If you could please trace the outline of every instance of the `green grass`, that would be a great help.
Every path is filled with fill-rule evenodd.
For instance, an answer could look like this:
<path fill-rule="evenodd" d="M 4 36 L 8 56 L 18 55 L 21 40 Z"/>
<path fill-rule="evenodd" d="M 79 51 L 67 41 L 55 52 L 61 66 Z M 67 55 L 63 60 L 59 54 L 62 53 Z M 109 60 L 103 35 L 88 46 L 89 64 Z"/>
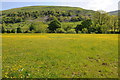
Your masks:
<path fill-rule="evenodd" d="M 36 11 L 47 10 L 51 10 L 49 9 L 54 10 L 62 11 L 65 10 L 63 11 L 70 10 L 84 10 L 84 9 L 76 7 L 72 7 L 58 6 L 30 6 L 26 7 L 23 7 L 10 9 L 8 10 L 4 10 L 3 13 L 17 12 L 24 11 L 24 12 L 31 11 Z M 88 11 L 89 11 L 89 10 L 88 9 Z"/>
<path fill-rule="evenodd" d="M 33 78 L 117 78 L 118 76 L 118 71 L 117 73 L 118 67 L 118 35 L 116 34 L 3 34 L 2 37 L 3 41 L 2 46 L 3 47 L 2 60 L 3 69 L 2 70 L 3 74 L 3 78 L 14 78 L 12 77 L 22 78 L 26 77 Z"/>
<path fill-rule="evenodd" d="M 78 25 L 80 25 L 82 21 L 78 21 L 80 22 L 62 22 L 61 26 L 62 26 L 63 29 L 69 26 L 73 28 L 74 28 Z"/>

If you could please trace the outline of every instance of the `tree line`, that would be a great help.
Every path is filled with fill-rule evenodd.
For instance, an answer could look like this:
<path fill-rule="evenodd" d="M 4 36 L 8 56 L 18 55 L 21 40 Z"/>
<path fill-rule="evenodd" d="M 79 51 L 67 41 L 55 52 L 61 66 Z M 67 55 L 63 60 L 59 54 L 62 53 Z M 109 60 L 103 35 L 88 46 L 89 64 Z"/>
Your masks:
<path fill-rule="evenodd" d="M 71 18 L 71 19 L 68 19 L 69 16 L 72 16 L 73 16 L 73 15 L 69 13 L 69 15 L 68 14 L 66 15 L 61 14 L 63 15 L 59 17 L 57 17 L 56 18 L 55 13 L 60 13 L 58 12 L 48 12 L 45 14 L 45 13 L 43 14 L 47 15 L 49 14 L 49 18 L 46 20 L 51 22 L 48 25 L 48 27 L 42 27 L 38 30 L 35 24 L 33 23 L 30 25 L 28 30 L 24 31 L 22 31 L 21 27 L 17 27 L 16 29 L 5 29 L 3 25 L 2 28 L 2 33 L 120 33 L 120 29 L 118 25 L 118 16 L 110 15 L 107 13 L 103 11 L 96 11 L 95 13 L 90 16 L 92 17 L 86 18 L 84 16 L 84 18 L 76 16 L 72 17 Z M 73 28 L 74 27 L 69 26 L 65 28 L 62 28 L 61 25 L 62 22 L 65 22 L 65 20 L 61 20 L 64 18 L 66 18 L 66 21 L 71 22 L 70 21 L 72 20 L 72 22 L 81 21 L 81 23 L 77 25 L 77 26 Z M 13 16 L 13 14 L 11 15 L 6 15 L 8 16 L 12 16 L 13 19 L 13 21 L 11 22 L 12 18 L 10 21 L 9 18 L 5 20 L 3 19 L 4 22 L 2 23 L 13 23 L 24 21 L 24 20 L 18 17 L 14 18 L 15 14 Z M 34 12 L 37 13 L 39 12 Z M 65 16 L 67 17 L 62 17 Z"/>

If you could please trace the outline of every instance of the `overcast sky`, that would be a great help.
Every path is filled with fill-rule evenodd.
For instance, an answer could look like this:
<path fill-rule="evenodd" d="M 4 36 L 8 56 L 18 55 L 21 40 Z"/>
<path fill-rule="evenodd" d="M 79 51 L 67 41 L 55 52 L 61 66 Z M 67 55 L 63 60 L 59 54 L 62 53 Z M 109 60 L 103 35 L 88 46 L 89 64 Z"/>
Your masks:
<path fill-rule="evenodd" d="M 85 9 L 98 10 L 103 10 L 109 12 L 109 11 L 113 11 L 118 10 L 118 4 L 119 0 L 18 0 L 20 1 L 16 0 L 0 0 L 3 2 L 2 5 L 2 10 L 4 10 L 14 8 L 27 6 L 31 6 L 40 5 L 38 6 L 42 5 L 46 5 L 50 6 L 48 5 L 59 6 L 65 6 L 80 7 Z M 19 2 L 21 3 L 18 3 Z"/>

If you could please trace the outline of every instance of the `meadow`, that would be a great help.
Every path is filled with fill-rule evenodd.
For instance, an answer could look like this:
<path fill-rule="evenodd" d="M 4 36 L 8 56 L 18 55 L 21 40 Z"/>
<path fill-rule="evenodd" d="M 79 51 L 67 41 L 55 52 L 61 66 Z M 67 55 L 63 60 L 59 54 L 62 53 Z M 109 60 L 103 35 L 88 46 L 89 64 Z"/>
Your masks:
<path fill-rule="evenodd" d="M 2 34 L 2 77 L 5 78 L 118 78 L 118 34 L 38 34 L 32 34 L 28 33 L 24 34 L 20 33 L 22 34 Z"/>

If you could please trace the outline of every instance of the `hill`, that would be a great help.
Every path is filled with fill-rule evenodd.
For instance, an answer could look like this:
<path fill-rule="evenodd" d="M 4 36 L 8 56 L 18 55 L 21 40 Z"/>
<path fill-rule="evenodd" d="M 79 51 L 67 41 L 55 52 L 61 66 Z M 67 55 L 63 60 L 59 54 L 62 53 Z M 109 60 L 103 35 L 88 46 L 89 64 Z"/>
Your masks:
<path fill-rule="evenodd" d="M 16 32 L 19 31 L 21 33 L 22 31 L 23 33 L 29 33 L 30 32 L 34 33 L 48 33 L 53 31 L 50 31 L 50 28 L 49 28 L 51 24 L 55 27 L 59 25 L 60 26 L 59 29 L 55 29 L 53 32 L 58 32 L 58 33 L 76 33 L 77 32 L 78 33 L 78 30 L 80 34 L 82 30 L 82 33 L 95 32 L 95 33 L 105 33 L 105 29 L 103 30 L 101 27 L 101 26 L 104 26 L 104 24 L 101 24 L 101 22 L 100 23 L 98 19 L 99 19 L 99 16 L 102 16 L 106 18 L 106 20 L 109 20 L 110 19 L 110 17 L 107 17 L 107 18 L 105 16 L 108 15 L 106 13 L 105 14 L 102 14 L 98 12 L 98 13 L 95 13 L 96 11 L 93 11 L 93 10 L 87 10 L 82 8 L 78 8 L 78 7 L 67 7 L 67 6 L 29 6 L 29 7 L 14 8 L 14 9 L 4 10 L 4 11 L 2 11 L 2 15 L 0 15 L 0 17 L 2 17 L 2 20 L 0 21 L 2 25 L 3 24 L 1 28 L 4 30 L 2 32 L 7 32 L 7 33 L 10 33 L 10 32 Z M 96 24 L 99 24 L 100 29 L 99 28 L 97 29 L 96 25 L 94 27 L 91 28 L 91 27 L 87 27 L 93 24 L 93 21 Z M 95 21 L 95 20 L 93 20 L 94 18 L 98 20 L 98 22 Z M 108 30 L 108 32 L 112 32 L 112 30 Z M 113 29 L 115 33 L 115 31 L 118 31 L 118 30 L 114 30 L 114 28 Z M 94 12 L 96 15 L 93 16 Z M 113 13 L 111 12 L 111 14 L 115 13 L 114 11 Z M 89 24 L 89 25 L 86 25 L 86 24 Z M 105 21 L 105 23 L 107 22 Z M 2 28 L 3 26 L 4 28 Z M 32 30 L 30 28 L 32 28 Z M 101 15 L 98 14 L 101 14 Z M 115 28 L 118 29 L 118 28 Z M 103 20 L 104 21 L 104 19 Z M 109 23 L 109 21 L 108 22 Z"/>
<path fill-rule="evenodd" d="M 57 17 L 60 22 L 77 22 L 87 18 L 91 18 L 92 13 L 96 12 L 92 10 L 88 10 L 76 7 L 59 6 L 30 6 L 28 7 L 24 7 L 11 9 L 2 11 L 2 23 L 4 20 L 4 23 L 17 23 L 27 21 L 32 21 L 33 23 L 33 21 L 37 22 L 35 21 L 44 22 L 48 22 L 52 20 L 54 18 L 52 17 Z"/>
<path fill-rule="evenodd" d="M 27 6 L 29 7 L 24 7 L 11 9 L 2 11 L 3 13 L 4 15 L 4 13 L 17 12 L 23 11 L 24 12 L 35 11 L 39 11 L 48 10 L 46 11 L 50 10 L 54 10 L 57 11 L 55 10 L 60 11 L 73 11 L 71 10 L 75 11 L 73 10 L 78 11 L 83 11 L 88 12 L 86 11 L 91 12 L 93 12 L 93 10 L 86 10 L 82 8 L 76 7 L 60 6 Z"/>
<path fill-rule="evenodd" d="M 31 6 L 27 7 L 24 7 L 11 9 L 2 11 L 2 15 L 4 16 L 11 17 L 12 16 L 13 17 L 17 15 L 19 17 L 23 16 L 26 17 L 28 16 L 29 18 L 32 14 L 32 17 L 35 17 L 40 16 L 38 17 L 46 16 L 50 16 L 50 15 L 58 17 L 61 16 L 72 16 L 70 17 L 77 16 L 81 16 L 79 15 L 86 16 L 90 16 L 92 12 L 93 13 L 95 11 L 91 10 L 88 10 L 76 7 L 72 7 L 60 6 Z"/>
<path fill-rule="evenodd" d="M 118 15 L 118 12 L 120 12 L 120 10 L 116 10 L 118 11 L 112 11 L 108 13 L 111 15 Z"/>

